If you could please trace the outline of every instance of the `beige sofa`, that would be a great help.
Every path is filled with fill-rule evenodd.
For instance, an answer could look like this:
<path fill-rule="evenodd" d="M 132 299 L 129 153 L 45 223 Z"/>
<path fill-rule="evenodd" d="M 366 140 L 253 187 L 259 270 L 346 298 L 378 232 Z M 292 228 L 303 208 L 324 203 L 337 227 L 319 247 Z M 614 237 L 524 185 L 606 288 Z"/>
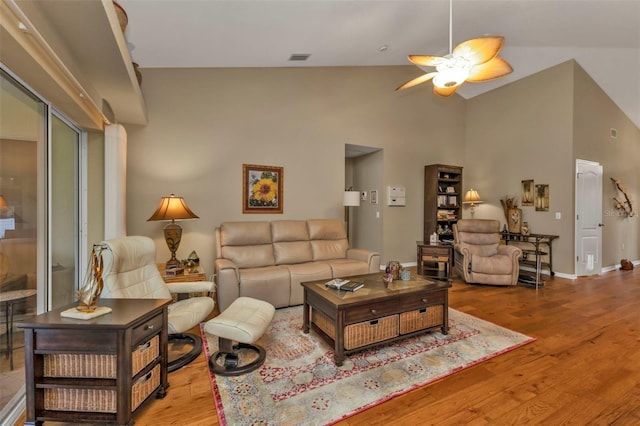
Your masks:
<path fill-rule="evenodd" d="M 241 296 L 251 297 L 269 302 L 277 308 L 303 304 L 303 289 L 300 282 L 378 272 L 380 263 L 380 254 L 367 250 L 350 248 L 343 222 L 335 219 L 315 219 L 313 220 L 286 220 L 251 222 L 224 222 L 215 230 L 216 250 L 217 256 L 215 267 L 218 300 L 220 311 L 225 310 L 235 299 Z"/>

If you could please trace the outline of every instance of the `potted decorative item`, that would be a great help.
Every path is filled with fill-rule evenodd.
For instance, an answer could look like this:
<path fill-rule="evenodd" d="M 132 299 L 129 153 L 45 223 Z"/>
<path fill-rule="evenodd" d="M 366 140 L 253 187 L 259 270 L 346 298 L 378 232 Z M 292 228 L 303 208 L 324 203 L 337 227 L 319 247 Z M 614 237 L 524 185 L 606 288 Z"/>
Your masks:
<path fill-rule="evenodd" d="M 521 234 L 525 236 L 528 236 L 530 233 L 530 229 L 528 223 L 529 222 L 523 222 L 521 230 Z"/>

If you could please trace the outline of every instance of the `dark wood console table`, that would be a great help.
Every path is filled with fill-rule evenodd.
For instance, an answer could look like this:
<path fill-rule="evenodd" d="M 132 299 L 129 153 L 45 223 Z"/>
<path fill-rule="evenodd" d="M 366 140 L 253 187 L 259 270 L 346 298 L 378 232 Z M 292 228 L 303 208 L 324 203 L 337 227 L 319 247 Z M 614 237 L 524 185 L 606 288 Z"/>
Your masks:
<path fill-rule="evenodd" d="M 559 235 L 541 234 L 531 234 L 525 235 L 517 233 L 502 232 L 502 238 L 506 244 L 513 243 L 525 243 L 520 246 L 530 245 L 532 248 L 521 247 L 523 250 L 523 257 L 519 263 L 535 268 L 535 281 L 532 283 L 538 286 L 541 282 L 540 275 L 543 269 L 548 269 L 550 276 L 554 275 L 552 259 L 552 243 Z M 548 256 L 547 261 L 542 260 L 542 256 Z"/>
<path fill-rule="evenodd" d="M 169 384 L 167 378 L 167 306 L 172 299 L 101 299 L 97 305 L 113 308 L 111 313 L 87 320 L 72 319 L 61 317 L 60 313 L 74 304 L 39 315 L 27 321 L 18 323 L 17 327 L 24 329 L 25 342 L 26 404 L 26 425 L 40 425 L 46 420 L 54 421 L 132 425 L 134 412 L 154 391 L 158 398 L 164 397 Z"/>

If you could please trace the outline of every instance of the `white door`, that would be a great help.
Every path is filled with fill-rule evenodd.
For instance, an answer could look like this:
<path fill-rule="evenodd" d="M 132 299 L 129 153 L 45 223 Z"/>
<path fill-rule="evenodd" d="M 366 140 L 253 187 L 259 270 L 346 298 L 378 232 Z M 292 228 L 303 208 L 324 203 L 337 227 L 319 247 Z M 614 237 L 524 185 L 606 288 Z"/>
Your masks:
<path fill-rule="evenodd" d="M 598 163 L 582 160 L 576 160 L 576 180 L 575 184 L 576 198 L 576 263 L 575 267 L 576 275 L 580 276 L 597 274 L 601 271 L 602 263 L 601 257 L 602 237 L 602 181 L 603 171 L 602 166 Z"/>

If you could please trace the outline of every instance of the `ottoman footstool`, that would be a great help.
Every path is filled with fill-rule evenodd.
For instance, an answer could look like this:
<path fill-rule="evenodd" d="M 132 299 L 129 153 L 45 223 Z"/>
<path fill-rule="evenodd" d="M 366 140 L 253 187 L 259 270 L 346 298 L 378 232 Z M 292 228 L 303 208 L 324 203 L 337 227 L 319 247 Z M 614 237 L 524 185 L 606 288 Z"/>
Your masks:
<path fill-rule="evenodd" d="M 262 347 L 252 344 L 263 335 L 274 316 L 275 308 L 267 302 L 247 297 L 238 297 L 223 313 L 205 323 L 204 330 L 207 334 L 218 336 L 219 350 L 209 358 L 209 368 L 216 374 L 224 376 L 232 376 L 245 374 L 258 368 L 265 362 L 266 352 Z M 249 363 L 239 365 L 238 349 L 247 349 L 257 353 L 257 358 Z M 224 363 L 220 362 L 224 356 Z M 233 342 L 239 342 L 235 346 Z"/>

